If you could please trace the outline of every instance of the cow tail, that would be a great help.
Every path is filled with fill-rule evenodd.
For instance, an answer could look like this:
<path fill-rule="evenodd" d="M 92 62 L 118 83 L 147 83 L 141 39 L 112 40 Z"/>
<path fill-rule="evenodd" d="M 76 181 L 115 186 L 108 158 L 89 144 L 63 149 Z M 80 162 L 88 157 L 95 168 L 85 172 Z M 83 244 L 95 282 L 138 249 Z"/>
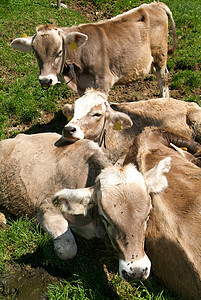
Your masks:
<path fill-rule="evenodd" d="M 177 44 L 177 43 L 176 26 L 174 21 L 172 13 L 168 6 L 161 2 L 158 3 L 161 8 L 165 11 L 170 21 L 170 23 L 172 31 L 172 38 L 173 36 L 172 43 L 173 41 L 172 49 L 170 49 L 169 48 L 168 53 L 172 53 L 176 50 Z"/>

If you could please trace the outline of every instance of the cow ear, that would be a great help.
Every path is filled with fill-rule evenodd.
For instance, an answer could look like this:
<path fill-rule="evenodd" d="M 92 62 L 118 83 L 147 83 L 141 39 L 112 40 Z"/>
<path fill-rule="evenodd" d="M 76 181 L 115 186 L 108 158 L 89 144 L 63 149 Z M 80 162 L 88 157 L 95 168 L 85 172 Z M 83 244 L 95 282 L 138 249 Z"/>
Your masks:
<path fill-rule="evenodd" d="M 130 118 L 127 114 L 121 112 L 113 111 L 111 108 L 109 112 L 111 122 L 114 124 L 114 130 L 121 131 L 123 129 L 130 128 L 133 124 L 132 120 Z"/>
<path fill-rule="evenodd" d="M 144 177 L 145 183 L 148 188 L 149 193 L 154 193 L 156 194 L 162 192 L 168 185 L 168 183 L 165 175 L 164 174 L 169 172 L 171 165 L 171 159 L 170 157 L 166 157 L 166 158 L 162 160 L 153 168 L 144 174 Z"/>
<path fill-rule="evenodd" d="M 84 34 L 77 32 L 72 32 L 70 33 L 66 36 L 66 40 L 69 45 L 69 46 L 71 50 L 75 50 L 82 45 L 88 40 L 88 36 Z"/>
<path fill-rule="evenodd" d="M 32 50 L 32 41 L 33 37 L 31 36 L 32 37 L 28 36 L 30 37 L 26 36 L 28 37 L 17 38 L 15 39 L 11 42 L 11 46 L 12 46 L 14 50 L 18 50 L 24 52 L 31 52 Z"/>
<path fill-rule="evenodd" d="M 62 109 L 62 112 L 69 122 L 73 117 L 74 113 L 74 105 L 70 104 L 66 104 Z"/>
<path fill-rule="evenodd" d="M 94 192 L 94 185 L 93 187 L 78 189 L 65 189 L 61 190 L 54 195 L 52 199 L 53 204 L 60 210 L 65 213 L 65 212 L 72 215 L 84 215 L 84 217 L 87 213 L 88 209 L 94 205 L 94 196 L 93 198 Z"/>

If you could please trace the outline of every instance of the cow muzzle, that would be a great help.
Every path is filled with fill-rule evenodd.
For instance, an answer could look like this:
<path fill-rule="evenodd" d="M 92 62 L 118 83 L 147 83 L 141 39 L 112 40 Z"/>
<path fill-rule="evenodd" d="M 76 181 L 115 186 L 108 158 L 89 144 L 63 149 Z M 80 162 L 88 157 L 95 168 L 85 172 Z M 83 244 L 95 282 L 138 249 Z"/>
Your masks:
<path fill-rule="evenodd" d="M 62 132 L 62 136 L 66 138 L 67 140 L 72 141 L 83 139 L 84 139 L 84 133 L 80 128 L 78 125 L 74 124 L 72 124 L 68 123 L 64 128 Z"/>
<path fill-rule="evenodd" d="M 123 279 L 129 282 L 131 281 L 142 280 L 146 280 L 149 276 L 151 268 L 151 263 L 146 254 L 143 258 L 137 261 L 132 261 L 130 262 L 122 260 L 119 261 L 119 271 L 122 278 Z"/>
<path fill-rule="evenodd" d="M 58 80 L 56 76 L 52 74 L 51 74 L 47 76 L 41 76 L 40 74 L 39 78 L 39 82 L 42 88 L 47 89 L 52 86 L 56 84 L 57 82 L 58 84 Z"/>

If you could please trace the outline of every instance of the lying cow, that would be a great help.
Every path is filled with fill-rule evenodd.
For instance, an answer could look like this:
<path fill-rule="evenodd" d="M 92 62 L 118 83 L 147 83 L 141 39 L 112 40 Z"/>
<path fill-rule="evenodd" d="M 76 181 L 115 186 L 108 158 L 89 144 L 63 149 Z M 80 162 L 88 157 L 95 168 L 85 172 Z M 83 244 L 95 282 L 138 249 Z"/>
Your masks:
<path fill-rule="evenodd" d="M 12 41 L 12 48 L 25 52 L 34 51 L 38 60 L 40 71 L 39 81 L 42 87 L 49 87 L 60 81 L 62 76 L 68 85 L 82 95 L 88 87 L 98 88 L 108 93 L 110 89 L 115 83 L 122 84 L 130 82 L 147 75 L 149 73 L 152 66 L 157 76 L 161 97 L 169 97 L 169 92 L 167 84 L 168 78 L 168 71 L 166 65 L 167 61 L 168 39 L 168 16 L 170 20 L 173 34 L 173 52 L 176 47 L 176 41 L 175 24 L 170 9 L 163 3 L 159 2 L 155 2 L 150 4 L 144 4 L 118 16 L 111 19 L 91 24 L 83 24 L 69 28 L 68 27 L 58 28 L 51 25 L 39 26 L 35 35 L 30 37 L 18 38 Z"/>
<path fill-rule="evenodd" d="M 63 136 L 70 141 L 86 138 L 90 139 L 98 143 L 102 148 L 106 147 L 105 151 L 110 153 L 110 159 L 116 161 L 127 152 L 127 150 L 132 144 L 135 137 L 147 126 L 156 126 L 186 137 L 201 142 L 201 109 L 197 104 L 176 100 L 171 98 L 165 99 L 154 99 L 138 102 L 115 104 L 109 105 L 106 94 L 96 90 L 88 89 L 85 94 L 72 105 L 66 104 L 63 109 L 64 116 L 72 118 L 68 124 L 63 128 Z M 191 141 L 192 145 L 188 145 L 189 149 L 194 146 Z M 174 143 L 175 141 L 169 141 Z"/>
<path fill-rule="evenodd" d="M 201 217 L 201 169 L 183 157 L 167 143 L 166 135 L 161 130 L 149 128 L 146 128 L 141 134 L 136 137 L 125 160 L 126 168 L 130 162 L 136 162 L 137 167 L 143 175 L 146 185 L 148 182 L 146 175 L 157 178 L 159 178 L 151 173 L 157 171 L 153 168 L 156 164 L 159 172 L 161 164 L 164 172 L 169 170 L 169 164 L 170 160 L 167 156 L 171 158 L 171 163 L 172 167 L 167 175 L 168 183 L 167 189 L 162 193 L 155 195 L 157 190 L 150 190 L 153 207 L 151 211 L 146 232 L 146 249 L 153 266 L 153 272 L 161 279 L 164 284 L 174 292 L 186 299 L 200 299 L 201 295 L 201 262 L 200 258 L 201 248 L 201 237 L 200 233 Z M 100 179 L 100 190 L 96 191 L 97 185 L 94 190 L 89 189 L 64 189 L 56 193 L 53 201 L 57 204 L 65 216 L 86 212 L 89 206 L 98 206 L 100 215 L 102 215 L 107 232 L 113 245 L 125 255 L 126 263 L 120 261 L 120 273 L 124 279 L 129 281 L 133 279 L 133 275 L 132 260 L 134 264 L 138 254 L 132 242 L 135 235 L 136 226 L 134 220 L 138 220 L 138 216 L 142 214 L 146 216 L 143 206 L 137 206 L 135 195 L 138 195 L 138 200 L 144 198 L 135 188 L 141 184 L 133 185 L 131 197 L 125 198 L 114 199 L 119 190 L 112 192 L 107 190 L 106 186 L 110 187 L 110 183 L 117 180 L 108 176 L 104 182 L 101 181 L 104 177 L 105 171 L 102 172 L 99 178 Z M 130 194 L 130 187 L 126 190 Z M 72 208 L 76 202 L 76 209 Z M 78 211 L 78 205 L 80 205 L 80 211 Z M 88 201 L 83 202 L 83 198 Z M 162 181 L 167 179 L 163 177 Z M 126 196 L 122 193 L 122 197 Z"/>
<path fill-rule="evenodd" d="M 44 133 L 40 134 L 28 135 L 20 134 L 15 138 L 0 141 L 0 205 L 10 213 L 17 216 L 26 215 L 33 216 L 37 214 L 39 222 L 44 229 L 49 232 L 54 240 L 54 247 L 57 255 L 62 259 L 67 259 L 72 257 L 76 254 L 77 248 L 74 238 L 68 227 L 68 223 L 57 209 L 52 205 L 51 200 L 52 196 L 57 190 L 67 186 L 74 188 L 83 187 L 94 184 L 95 176 L 96 172 L 99 171 L 101 163 L 103 164 L 107 161 L 102 154 L 95 143 L 85 140 L 73 144 L 59 147 L 61 136 L 55 133 Z M 85 225 L 83 220 L 83 225 L 90 230 L 90 227 L 101 227 L 98 223 L 88 226 L 87 220 Z M 98 233 L 101 235 L 101 228 Z M 102 235 L 105 235 L 103 230 Z"/>
<path fill-rule="evenodd" d="M 102 221 L 106 212 L 114 222 L 111 233 L 116 233 L 112 243 L 117 245 L 120 261 L 120 273 L 125 280 L 129 275 L 134 279 L 145 279 L 149 276 L 151 263 L 144 252 L 144 241 L 147 217 L 150 211 L 151 204 L 148 192 L 159 193 L 168 186 L 164 174 L 168 172 L 170 167 L 170 159 L 165 157 L 153 170 L 142 176 L 132 164 L 125 166 L 112 166 L 106 158 L 99 147 L 92 141 L 83 140 L 67 146 L 57 146 L 60 135 L 44 133 L 43 134 L 27 135 L 20 134 L 16 138 L 0 141 L 0 204 L 11 213 L 17 215 L 37 215 L 39 223 L 54 239 L 54 246 L 56 254 L 62 259 L 68 259 L 74 257 L 77 251 L 76 243 L 67 222 L 74 231 L 88 239 L 95 237 L 103 238 L 106 234 Z M 62 212 L 53 206 L 51 199 L 55 192 L 64 187 L 74 188 L 69 197 L 69 202 L 61 207 L 67 206 L 67 212 Z M 133 225 L 133 231 L 131 236 L 125 239 L 124 230 L 119 230 L 118 215 L 121 206 L 121 227 L 128 219 L 128 213 L 131 209 L 130 221 Z M 93 185 L 97 172 L 101 174 L 97 177 L 94 187 Z M 81 202 L 76 200 L 82 194 Z M 64 194 L 56 194 L 59 199 Z M 95 202 L 97 207 L 92 207 Z M 84 189 L 87 185 L 91 187 Z"/>

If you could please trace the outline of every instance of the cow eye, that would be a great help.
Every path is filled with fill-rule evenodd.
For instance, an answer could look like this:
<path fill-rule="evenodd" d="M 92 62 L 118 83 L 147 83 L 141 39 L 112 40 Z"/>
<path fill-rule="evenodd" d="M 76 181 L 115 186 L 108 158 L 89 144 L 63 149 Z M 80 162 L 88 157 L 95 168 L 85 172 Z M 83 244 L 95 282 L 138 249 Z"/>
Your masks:
<path fill-rule="evenodd" d="M 60 57 L 62 54 L 62 50 L 60 50 L 57 55 L 57 57 Z"/>
<path fill-rule="evenodd" d="M 93 117 L 100 117 L 101 115 L 101 113 L 97 113 L 93 114 Z"/>
<path fill-rule="evenodd" d="M 146 222 L 149 220 L 150 212 L 145 219 Z"/>

